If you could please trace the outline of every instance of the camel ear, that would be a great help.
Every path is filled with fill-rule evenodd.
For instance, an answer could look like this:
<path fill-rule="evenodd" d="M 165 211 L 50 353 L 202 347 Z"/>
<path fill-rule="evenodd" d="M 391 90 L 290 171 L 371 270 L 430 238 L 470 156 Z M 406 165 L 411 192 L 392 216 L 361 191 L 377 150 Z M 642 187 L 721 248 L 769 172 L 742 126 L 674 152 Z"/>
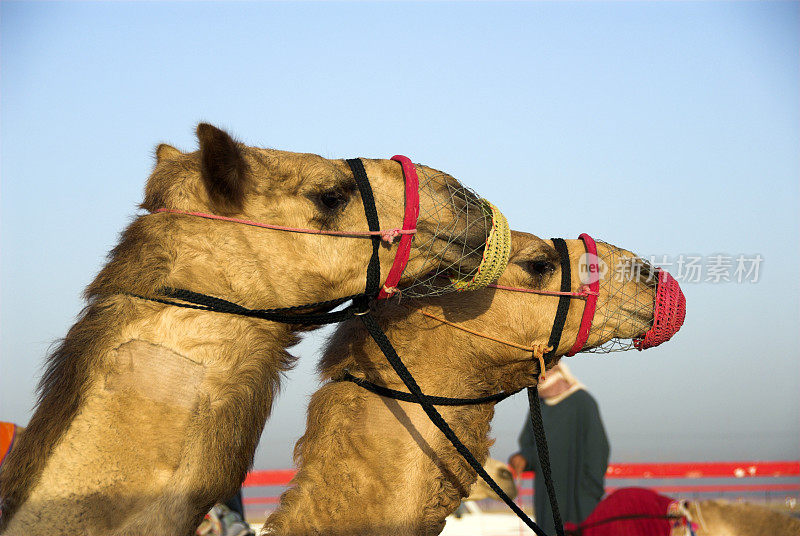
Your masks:
<path fill-rule="evenodd" d="M 224 212 L 232 213 L 241 210 L 246 192 L 249 173 L 247 164 L 238 143 L 228 134 L 224 131 L 206 123 L 200 123 L 196 129 L 200 147 L 201 169 L 202 176 L 214 208 Z"/>
<path fill-rule="evenodd" d="M 157 147 L 156 152 L 156 157 L 159 162 L 163 160 L 175 159 L 182 155 L 181 151 L 170 145 L 162 143 Z"/>

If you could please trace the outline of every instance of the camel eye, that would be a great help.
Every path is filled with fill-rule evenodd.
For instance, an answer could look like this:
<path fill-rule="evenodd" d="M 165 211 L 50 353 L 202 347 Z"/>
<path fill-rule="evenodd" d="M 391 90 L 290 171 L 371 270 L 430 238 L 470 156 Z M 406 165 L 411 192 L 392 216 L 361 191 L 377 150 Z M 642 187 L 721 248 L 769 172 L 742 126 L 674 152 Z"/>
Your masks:
<path fill-rule="evenodd" d="M 340 190 L 327 190 L 320 193 L 318 197 L 318 201 L 321 206 L 330 211 L 336 210 L 346 205 L 348 200 L 346 195 Z"/>
<path fill-rule="evenodd" d="M 535 275 L 542 276 L 546 276 L 552 274 L 555 270 L 555 265 L 551 262 L 545 259 L 538 259 L 527 262 L 528 271 Z"/>

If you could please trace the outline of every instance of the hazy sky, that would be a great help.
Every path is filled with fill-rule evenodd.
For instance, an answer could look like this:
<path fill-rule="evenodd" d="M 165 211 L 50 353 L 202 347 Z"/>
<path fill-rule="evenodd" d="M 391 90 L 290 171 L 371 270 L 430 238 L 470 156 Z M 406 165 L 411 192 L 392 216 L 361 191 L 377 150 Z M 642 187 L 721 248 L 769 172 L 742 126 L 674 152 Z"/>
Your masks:
<path fill-rule="evenodd" d="M 762 255 L 758 282 L 683 282 L 689 309 L 684 327 L 671 343 L 649 351 L 572 357 L 568 363 L 599 401 L 616 462 L 800 458 L 799 265 L 800 144 L 799 11 L 796 2 L 532 3 L 20 3 L 0 3 L 1 234 L 2 253 L 0 419 L 28 422 L 44 357 L 52 343 L 65 334 L 83 304 L 81 294 L 136 211 L 158 142 L 169 142 L 185 150 L 195 149 L 194 126 L 202 119 L 224 127 L 249 144 L 342 157 L 388 157 L 399 152 L 452 174 L 500 206 L 514 227 L 545 237 L 575 237 L 582 231 L 645 255 L 710 258 Z M 256 468 L 289 467 L 293 443 L 303 431 L 305 404 L 317 385 L 314 369 L 322 336 L 317 332 L 294 349 L 299 365 L 286 378 L 256 457 Z M 493 422 L 494 456 L 504 458 L 514 450 L 525 413 L 525 396 L 502 403 Z"/>

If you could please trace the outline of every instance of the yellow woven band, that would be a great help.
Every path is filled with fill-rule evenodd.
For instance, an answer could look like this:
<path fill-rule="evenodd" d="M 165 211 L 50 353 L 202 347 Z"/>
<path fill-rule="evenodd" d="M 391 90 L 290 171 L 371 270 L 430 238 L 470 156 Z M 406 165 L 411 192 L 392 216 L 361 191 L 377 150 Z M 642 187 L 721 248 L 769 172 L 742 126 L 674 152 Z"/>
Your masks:
<path fill-rule="evenodd" d="M 483 198 L 483 205 L 485 213 L 492 218 L 492 227 L 486 242 L 482 261 L 472 279 L 451 279 L 452 283 L 457 290 L 461 291 L 474 290 L 485 287 L 495 281 L 505 270 L 509 259 L 511 246 L 511 231 L 506 217 L 492 204 Z"/>

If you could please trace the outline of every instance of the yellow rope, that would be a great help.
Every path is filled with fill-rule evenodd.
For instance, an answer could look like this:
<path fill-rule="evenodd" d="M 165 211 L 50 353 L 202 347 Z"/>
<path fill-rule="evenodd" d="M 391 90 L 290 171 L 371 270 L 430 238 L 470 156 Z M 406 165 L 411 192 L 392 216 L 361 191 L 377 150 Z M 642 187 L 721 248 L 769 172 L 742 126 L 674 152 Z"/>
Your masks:
<path fill-rule="evenodd" d="M 509 346 L 531 352 L 538 361 L 540 366 L 539 382 L 545 381 L 545 369 L 544 354 L 552 350 L 552 347 L 541 345 L 526 346 L 485 334 L 465 327 L 424 311 L 419 311 L 425 316 L 455 328 L 477 336 L 483 338 Z"/>
<path fill-rule="evenodd" d="M 485 213 L 492 218 L 492 226 L 485 245 L 483 258 L 474 276 L 469 280 L 452 278 L 452 282 L 456 289 L 460 291 L 474 290 L 485 287 L 499 278 L 506 268 L 509 259 L 511 246 L 511 231 L 506 218 L 497 208 L 484 198 L 482 202 Z"/>

